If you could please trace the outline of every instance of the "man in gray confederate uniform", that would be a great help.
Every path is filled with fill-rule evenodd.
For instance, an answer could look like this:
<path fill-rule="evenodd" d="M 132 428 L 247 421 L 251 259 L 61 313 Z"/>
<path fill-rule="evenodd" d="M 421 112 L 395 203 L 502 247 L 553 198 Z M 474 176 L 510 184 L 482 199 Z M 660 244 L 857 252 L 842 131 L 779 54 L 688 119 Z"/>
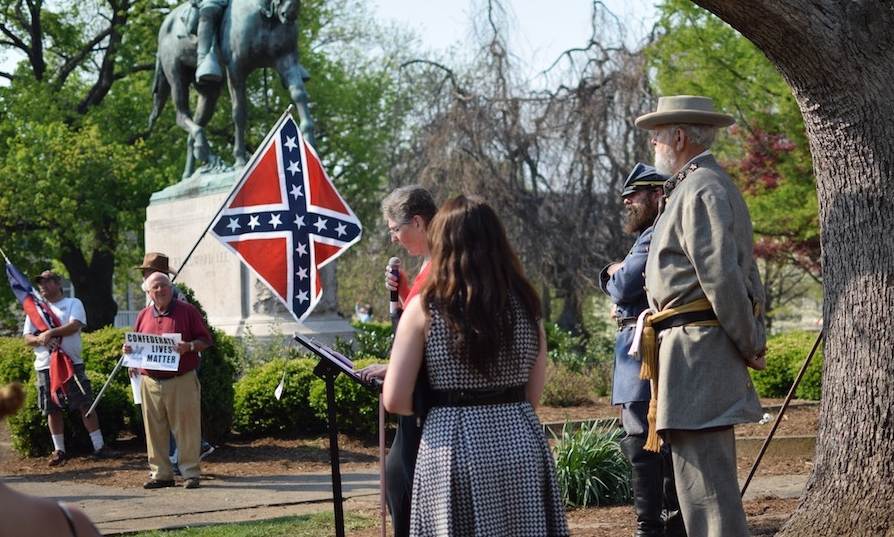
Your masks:
<path fill-rule="evenodd" d="M 669 447 L 665 446 L 659 453 L 644 449 L 648 429 L 647 418 L 650 396 L 650 383 L 640 378 L 640 361 L 628 355 L 637 320 L 642 311 L 648 308 L 645 287 L 644 270 L 663 186 L 668 177 L 658 173 L 654 167 L 638 162 L 626 179 L 621 194 L 627 214 L 624 231 L 637 234 L 637 239 L 623 261 L 609 264 L 600 273 L 600 288 L 611 298 L 618 329 L 616 337 L 614 369 L 612 388 L 612 404 L 621 406 L 621 419 L 626 435 L 620 442 L 621 448 L 631 464 L 636 524 L 635 537 L 682 537 L 686 535 L 676 496 Z"/>
<path fill-rule="evenodd" d="M 671 447 L 677 493 L 688 534 L 701 537 L 735 537 L 749 535 L 737 483 L 734 424 L 757 421 L 763 413 L 746 367 L 763 368 L 766 339 L 763 314 L 764 292 L 753 256 L 753 231 L 748 209 L 740 193 L 709 151 L 717 129 L 735 123 L 732 117 L 715 110 L 712 100 L 701 96 L 660 97 L 656 111 L 636 118 L 636 127 L 651 130 L 657 171 L 673 176 L 665 185 L 665 204 L 656 222 L 645 269 L 645 283 L 651 312 L 645 316 L 631 350 L 639 353 L 652 381 L 652 400 L 650 404 L 650 449 L 657 449 L 656 429 Z"/>

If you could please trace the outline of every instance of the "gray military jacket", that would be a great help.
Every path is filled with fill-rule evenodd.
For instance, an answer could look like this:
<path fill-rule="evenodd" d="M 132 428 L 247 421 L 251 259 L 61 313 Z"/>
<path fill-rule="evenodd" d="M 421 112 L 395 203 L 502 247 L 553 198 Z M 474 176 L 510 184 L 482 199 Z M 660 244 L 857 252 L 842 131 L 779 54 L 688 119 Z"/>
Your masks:
<path fill-rule="evenodd" d="M 702 429 L 760 420 L 762 410 L 743 358 L 754 355 L 764 347 L 766 341 L 763 314 L 764 292 L 753 256 L 752 225 L 747 207 L 737 187 L 709 153 L 694 160 L 698 167 L 678 183 L 656 223 L 645 271 L 649 305 L 655 311 L 681 306 L 706 296 L 712 305 L 721 326 L 684 326 L 671 328 L 660 333 L 657 429 Z"/>

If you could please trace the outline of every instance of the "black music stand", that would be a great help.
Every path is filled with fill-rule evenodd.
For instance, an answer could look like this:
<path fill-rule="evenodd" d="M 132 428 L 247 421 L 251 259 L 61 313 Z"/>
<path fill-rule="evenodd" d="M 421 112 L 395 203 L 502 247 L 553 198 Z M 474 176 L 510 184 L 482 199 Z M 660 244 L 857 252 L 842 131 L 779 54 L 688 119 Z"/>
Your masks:
<path fill-rule="evenodd" d="M 312 373 L 323 379 L 326 385 L 331 469 L 334 513 L 336 537 L 345 537 L 344 523 L 343 502 L 340 468 L 334 382 L 338 375 L 342 373 L 364 387 L 376 393 L 381 393 L 382 383 L 377 380 L 369 383 L 362 381 L 354 370 L 351 361 L 336 351 L 309 338 L 300 334 L 295 334 L 294 339 L 318 357 L 319 361 Z"/>

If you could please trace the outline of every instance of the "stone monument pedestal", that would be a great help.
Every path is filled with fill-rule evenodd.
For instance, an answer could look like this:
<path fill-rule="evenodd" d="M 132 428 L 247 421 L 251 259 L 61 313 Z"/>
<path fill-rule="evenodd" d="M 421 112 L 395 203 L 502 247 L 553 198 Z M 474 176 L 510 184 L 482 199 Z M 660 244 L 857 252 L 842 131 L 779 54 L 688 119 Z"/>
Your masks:
<path fill-rule="evenodd" d="M 349 322 L 335 311 L 334 288 L 324 289 L 324 296 L 313 313 L 302 323 L 298 323 L 277 298 L 243 265 L 239 259 L 212 236 L 205 235 L 183 269 L 177 276 L 176 281 L 190 287 L 208 314 L 209 324 L 229 335 L 268 338 L 289 337 L 296 332 L 313 336 L 323 343 L 333 343 L 336 337 L 350 338 L 354 331 Z M 229 171 L 220 173 L 197 173 L 185 180 L 153 194 L 147 210 L 145 226 L 145 251 L 162 252 L 169 256 L 172 270 L 176 270 L 181 265 L 195 242 L 211 221 L 238 178 L 238 172 Z M 334 284 L 334 271 L 327 280 Z M 326 292 L 332 293 L 330 300 L 326 300 Z M 325 270 L 333 271 L 331 264 Z"/>

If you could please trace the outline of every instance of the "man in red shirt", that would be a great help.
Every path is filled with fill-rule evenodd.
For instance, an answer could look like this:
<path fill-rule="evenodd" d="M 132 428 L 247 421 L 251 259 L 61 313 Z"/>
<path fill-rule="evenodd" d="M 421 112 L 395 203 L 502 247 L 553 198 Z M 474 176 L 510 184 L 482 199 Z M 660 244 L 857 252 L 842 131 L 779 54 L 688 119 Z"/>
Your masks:
<path fill-rule="evenodd" d="M 178 371 L 140 370 L 141 378 L 142 413 L 147 441 L 148 460 L 152 478 L 143 485 L 146 490 L 174 486 L 173 469 L 168 456 L 169 438 L 172 433 L 180 450 L 179 468 L 184 480 L 184 487 L 190 489 L 199 487 L 199 440 L 201 436 L 200 385 L 196 372 L 199 362 L 199 353 L 212 345 L 212 338 L 198 310 L 190 304 L 173 298 L 173 285 L 166 273 L 158 272 L 150 275 L 143 283 L 143 288 L 153 302 L 139 313 L 133 329 L 137 332 L 156 335 L 179 334 L 180 338 L 177 348 L 180 358 Z M 130 353 L 130 345 L 124 345 L 124 353 Z"/>

